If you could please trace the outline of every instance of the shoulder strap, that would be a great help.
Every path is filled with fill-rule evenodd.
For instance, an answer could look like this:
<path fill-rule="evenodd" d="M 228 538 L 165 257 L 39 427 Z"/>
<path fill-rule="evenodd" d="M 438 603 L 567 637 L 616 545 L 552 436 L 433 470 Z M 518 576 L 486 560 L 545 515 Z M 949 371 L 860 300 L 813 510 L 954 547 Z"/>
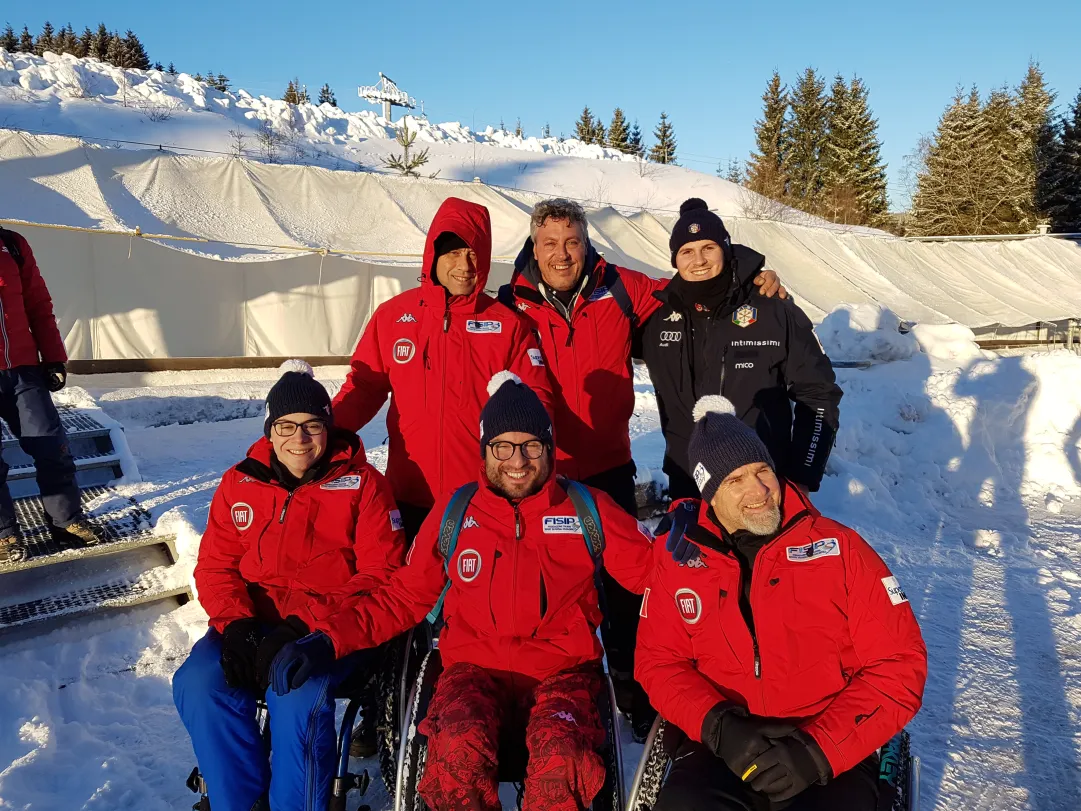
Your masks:
<path fill-rule="evenodd" d="M 605 547 L 605 540 L 603 530 L 595 500 L 587 487 L 579 482 L 559 477 L 558 482 L 567 494 L 574 506 L 583 530 L 584 542 L 598 570 L 603 564 L 603 554 Z"/>
<path fill-rule="evenodd" d="M 605 286 L 630 322 L 633 329 L 638 326 L 638 318 L 634 310 L 633 303 L 622 279 L 615 265 L 607 264 L 602 281 Z"/>
<path fill-rule="evenodd" d="M 452 496 L 445 509 L 441 520 L 438 541 L 439 551 L 444 560 L 444 568 L 448 578 L 437 602 L 427 616 L 428 623 L 436 624 L 442 609 L 445 597 L 450 587 L 449 562 L 454 553 L 466 509 L 479 487 L 478 482 L 470 482 L 457 489 Z"/>
<path fill-rule="evenodd" d="M 14 232 L 4 228 L 0 227 L 0 239 L 19 268 L 23 269 L 24 261 L 18 243 L 15 238 Z"/>

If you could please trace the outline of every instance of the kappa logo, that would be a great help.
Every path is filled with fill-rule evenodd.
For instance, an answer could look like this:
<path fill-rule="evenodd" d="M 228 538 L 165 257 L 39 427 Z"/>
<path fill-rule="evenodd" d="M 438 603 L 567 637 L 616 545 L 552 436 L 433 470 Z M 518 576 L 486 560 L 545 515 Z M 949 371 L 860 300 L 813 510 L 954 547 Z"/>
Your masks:
<path fill-rule="evenodd" d="M 701 619 L 702 613 L 702 604 L 701 599 L 697 593 L 693 590 L 688 588 L 679 589 L 675 594 L 676 607 L 684 621 L 692 625 L 697 623 Z"/>
<path fill-rule="evenodd" d="M 679 312 L 674 312 L 667 317 L 662 320 L 672 322 L 679 322 L 683 320 L 683 315 Z"/>
<path fill-rule="evenodd" d="M 495 320 L 466 320 L 466 331 L 470 333 L 489 334 L 500 334 L 502 331 L 502 322 Z"/>
<path fill-rule="evenodd" d="M 234 524 L 239 531 L 245 531 L 252 525 L 254 518 L 254 513 L 252 508 L 248 503 L 240 502 L 232 505 L 231 512 Z"/>
<path fill-rule="evenodd" d="M 462 526 L 462 529 L 479 528 L 479 525 L 474 516 L 470 515 L 466 519 Z"/>
<path fill-rule="evenodd" d="M 701 556 L 694 558 L 687 562 L 678 564 L 678 566 L 695 569 L 705 569 L 709 568 L 708 566 Z"/>
<path fill-rule="evenodd" d="M 701 228 L 700 224 L 695 222 L 696 223 L 691 223 L 688 227 L 688 232 L 691 234 L 696 234 L 700 232 Z"/>
<path fill-rule="evenodd" d="M 789 561 L 800 562 L 828 556 L 840 556 L 839 542 L 837 538 L 826 538 L 804 545 L 786 548 L 786 556 Z"/>
<path fill-rule="evenodd" d="M 516 306 L 519 311 L 523 312 L 529 309 L 530 307 L 529 305 L 523 302 L 517 302 Z"/>
<path fill-rule="evenodd" d="M 407 363 L 415 356 L 415 345 L 411 340 L 403 338 L 397 340 L 393 346 L 392 352 L 394 361 L 401 364 Z"/>
<path fill-rule="evenodd" d="M 397 509 L 389 510 L 389 518 L 392 531 L 400 531 L 404 529 L 404 523 L 401 517 L 400 511 Z"/>
<path fill-rule="evenodd" d="M 679 342 L 682 338 L 682 331 L 662 331 L 660 334 L 660 340 L 662 345 L 666 345 L 671 342 Z"/>
<path fill-rule="evenodd" d="M 696 466 L 693 472 L 693 478 L 700 492 L 711 477 L 711 476 L 703 464 L 700 461 Z"/>
<path fill-rule="evenodd" d="M 753 324 L 757 321 L 757 309 L 749 304 L 745 304 L 738 308 L 732 315 L 732 322 L 741 328 L 745 328 Z"/>
<path fill-rule="evenodd" d="M 458 556 L 457 571 L 460 579 L 464 582 L 472 582 L 480 573 L 482 565 L 482 560 L 478 551 L 474 549 L 466 549 Z"/>
<path fill-rule="evenodd" d="M 542 353 L 539 349 L 527 349 L 527 355 L 532 365 L 536 367 L 544 367 L 545 365 Z"/>
<path fill-rule="evenodd" d="M 250 476 L 246 475 L 237 483 L 241 484 L 254 482 L 256 480 Z"/>
<path fill-rule="evenodd" d="M 360 490 L 361 478 L 359 475 L 347 475 L 335 479 L 322 485 L 320 489 L 333 491 L 340 490 Z"/>
<path fill-rule="evenodd" d="M 582 529 L 580 519 L 576 516 L 545 516 L 543 519 L 543 532 L 547 534 L 582 534 Z"/>
<path fill-rule="evenodd" d="M 557 711 L 550 716 L 553 718 L 557 718 L 577 726 L 577 722 L 574 716 L 570 712 L 564 711 Z"/>
<path fill-rule="evenodd" d="M 398 319 L 396 323 L 417 323 L 417 319 L 410 313 L 405 313 Z"/>
<path fill-rule="evenodd" d="M 882 582 L 893 605 L 898 605 L 908 602 L 907 596 L 900 585 L 896 576 L 891 576 L 882 578 Z"/>

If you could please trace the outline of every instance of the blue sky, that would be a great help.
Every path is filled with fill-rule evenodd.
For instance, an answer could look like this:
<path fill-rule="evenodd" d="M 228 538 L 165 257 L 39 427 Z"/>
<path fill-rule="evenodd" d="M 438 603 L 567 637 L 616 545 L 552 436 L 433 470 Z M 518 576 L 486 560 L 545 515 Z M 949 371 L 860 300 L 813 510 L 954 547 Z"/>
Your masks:
<path fill-rule="evenodd" d="M 134 27 L 153 58 L 188 72 L 220 71 L 251 92 L 279 96 L 294 74 L 312 90 L 329 81 L 345 110 L 373 109 L 356 97 L 356 85 L 374 83 L 382 70 L 424 104 L 431 120 L 509 126 L 520 116 L 527 133 L 536 134 L 549 122 L 553 133 L 568 133 L 585 103 L 608 119 L 617 104 L 650 136 L 662 109 L 674 123 L 682 165 L 711 173 L 731 156 L 744 159 L 753 147 L 753 123 L 761 111 L 761 94 L 774 68 L 790 85 L 808 64 L 826 74 L 860 75 L 868 84 L 889 168 L 891 198 L 899 198 L 903 157 L 913 149 L 921 133 L 931 132 L 958 83 L 982 89 L 1020 82 L 1030 58 L 1038 59 L 1061 104 L 1073 99 L 1081 86 L 1081 3 L 1061 1 L 1032 6 L 988 0 L 913 0 L 903 3 L 843 2 L 643 2 L 601 3 L 536 0 L 532 2 L 339 2 L 303 3 L 268 0 L 255 4 L 189 0 L 183 3 L 148 4 L 143 0 L 53 0 L 39 4 L 8 4 L 0 19 L 38 31 L 47 17 L 57 27 L 70 21 L 78 31 L 103 19 L 110 28 Z"/>

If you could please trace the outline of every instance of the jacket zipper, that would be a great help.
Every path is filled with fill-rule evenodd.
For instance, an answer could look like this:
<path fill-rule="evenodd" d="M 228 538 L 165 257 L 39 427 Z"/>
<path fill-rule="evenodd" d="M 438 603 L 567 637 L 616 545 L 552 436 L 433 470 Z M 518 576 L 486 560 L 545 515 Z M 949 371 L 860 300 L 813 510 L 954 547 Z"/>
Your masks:
<path fill-rule="evenodd" d="M 749 592 L 746 602 L 747 612 L 751 618 L 749 623 L 742 611 L 740 612 L 752 640 L 754 659 L 754 673 L 756 679 L 761 679 L 761 656 L 753 616 L 753 610 Z M 740 558 L 734 553 L 730 553 L 736 562 L 740 573 L 737 585 L 738 591 L 738 601 L 742 607 L 745 599 L 743 595 L 743 581 L 746 575 Z M 754 569 L 751 573 L 751 593 L 754 589 Z"/>
<path fill-rule="evenodd" d="M 284 502 L 279 518 L 279 524 L 283 524 L 285 520 L 288 508 L 292 498 L 295 491 L 289 491 Z"/>
<path fill-rule="evenodd" d="M 6 321 L 3 306 L 2 299 L 0 299 L 0 333 L 2 333 L 4 345 L 4 352 L 5 368 L 10 369 L 11 365 L 9 350 L 9 341 L 6 326 Z"/>
<path fill-rule="evenodd" d="M 728 348 L 726 345 L 721 354 L 721 366 L 720 379 L 719 394 L 724 395 L 724 389 L 726 370 L 726 357 Z"/>
<path fill-rule="evenodd" d="M 447 340 L 444 336 L 441 362 L 441 383 L 439 401 L 440 405 L 439 412 L 439 426 L 444 425 L 444 407 L 446 399 L 445 393 L 446 391 Z M 439 461 L 439 478 L 437 484 L 439 490 L 443 490 L 444 472 L 444 458 L 445 444 L 440 436 L 438 451 Z M 450 320 L 449 302 L 448 302 L 443 321 L 443 331 L 445 337 L 449 330 Z"/>
<path fill-rule="evenodd" d="M 518 564 L 518 544 L 522 537 L 522 523 L 519 507 L 516 503 L 513 507 L 515 519 L 515 540 L 512 564 L 511 616 L 514 636 L 518 637 L 518 626 L 516 610 L 516 605 Z"/>

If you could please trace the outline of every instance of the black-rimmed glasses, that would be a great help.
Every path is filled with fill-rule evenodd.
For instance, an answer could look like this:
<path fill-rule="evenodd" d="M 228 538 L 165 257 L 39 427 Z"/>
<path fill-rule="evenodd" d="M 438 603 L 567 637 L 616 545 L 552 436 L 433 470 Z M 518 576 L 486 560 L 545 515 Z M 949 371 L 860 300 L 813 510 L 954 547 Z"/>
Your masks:
<path fill-rule="evenodd" d="M 304 434 L 310 437 L 322 435 L 326 430 L 327 427 L 325 422 L 321 420 L 312 420 L 302 423 L 298 423 L 283 420 L 272 423 L 272 426 L 276 435 L 280 437 L 290 437 L 294 435 L 299 427 Z"/>
<path fill-rule="evenodd" d="M 508 461 L 513 457 L 515 449 L 519 449 L 525 459 L 532 460 L 538 459 L 544 454 L 547 444 L 539 440 L 530 440 L 523 443 L 514 443 L 507 441 L 493 441 L 486 444 L 497 461 Z"/>

